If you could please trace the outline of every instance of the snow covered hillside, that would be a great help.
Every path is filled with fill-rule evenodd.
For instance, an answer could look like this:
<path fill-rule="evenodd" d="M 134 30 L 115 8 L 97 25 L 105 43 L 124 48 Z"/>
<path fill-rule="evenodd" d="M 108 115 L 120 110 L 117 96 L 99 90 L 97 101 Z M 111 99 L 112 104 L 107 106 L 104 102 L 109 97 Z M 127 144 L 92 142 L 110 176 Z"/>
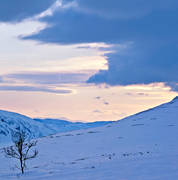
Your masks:
<path fill-rule="evenodd" d="M 74 130 L 91 128 L 92 127 L 97 127 L 102 126 L 109 123 L 110 122 L 103 122 L 85 123 L 81 123 L 79 122 L 75 123 L 67 121 L 61 120 L 55 119 L 57 120 L 51 119 L 33 119 L 23 115 L 17 113 L 5 111 L 0 110 L 0 146 L 2 146 L 10 142 L 11 142 L 11 136 L 12 132 L 16 131 L 23 130 L 27 133 L 30 138 L 36 138 L 45 136 L 61 132 L 66 132 Z"/>
<path fill-rule="evenodd" d="M 37 122 L 30 118 L 16 113 L 5 111 L 0 110 L 0 143 L 1 147 L 2 145 L 10 142 L 11 140 L 11 133 L 15 131 L 22 130 L 24 130 L 30 136 L 28 137 L 35 138 L 40 137 L 52 133 L 52 131 L 46 128 L 38 122 Z"/>
<path fill-rule="evenodd" d="M 72 122 L 64 120 L 54 119 L 33 119 L 38 122 L 39 122 L 45 127 L 48 129 L 50 129 L 53 133 L 53 134 L 61 132 L 66 132 L 76 130 L 92 128 L 97 127 L 103 126 L 108 124 L 112 122 L 110 121 L 104 121 L 88 123 L 76 122 Z"/>
<path fill-rule="evenodd" d="M 100 127 L 84 130 L 80 130 L 66 133 L 62 133 L 39 139 L 37 147 L 39 151 L 39 156 L 28 163 L 29 168 L 21 179 L 26 180 L 177 180 L 178 178 L 178 97 L 170 102 L 149 110 L 129 117 L 117 122 Z M 0 162 L 4 162 L 2 166 L 0 163 L 0 179 L 4 180 L 9 179 L 19 179 L 19 170 L 13 168 L 16 162 L 5 158 L 2 153 L 0 156 Z"/>

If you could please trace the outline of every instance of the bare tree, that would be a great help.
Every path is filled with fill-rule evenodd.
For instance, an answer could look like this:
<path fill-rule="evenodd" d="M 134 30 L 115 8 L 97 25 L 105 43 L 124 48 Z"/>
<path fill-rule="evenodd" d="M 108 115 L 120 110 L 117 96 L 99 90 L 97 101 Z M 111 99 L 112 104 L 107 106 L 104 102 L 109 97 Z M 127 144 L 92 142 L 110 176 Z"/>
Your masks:
<path fill-rule="evenodd" d="M 7 147 L 3 149 L 6 156 L 7 157 L 11 158 L 15 158 L 19 160 L 20 162 L 20 167 L 22 174 L 24 174 L 24 170 L 26 167 L 26 160 L 32 159 L 36 157 L 38 155 L 38 151 L 36 149 L 34 150 L 30 153 L 32 147 L 36 146 L 37 142 L 38 141 L 28 141 L 27 135 L 24 131 L 20 131 L 12 134 L 12 140 L 14 144 L 14 146 Z"/>

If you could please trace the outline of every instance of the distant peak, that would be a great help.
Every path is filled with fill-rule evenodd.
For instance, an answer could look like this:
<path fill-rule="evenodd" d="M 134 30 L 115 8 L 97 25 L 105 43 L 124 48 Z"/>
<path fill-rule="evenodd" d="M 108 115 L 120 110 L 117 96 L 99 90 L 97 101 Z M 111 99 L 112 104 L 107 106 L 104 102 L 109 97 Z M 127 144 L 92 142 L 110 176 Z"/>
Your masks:
<path fill-rule="evenodd" d="M 177 96 L 170 102 L 173 102 L 178 101 L 178 96 Z"/>

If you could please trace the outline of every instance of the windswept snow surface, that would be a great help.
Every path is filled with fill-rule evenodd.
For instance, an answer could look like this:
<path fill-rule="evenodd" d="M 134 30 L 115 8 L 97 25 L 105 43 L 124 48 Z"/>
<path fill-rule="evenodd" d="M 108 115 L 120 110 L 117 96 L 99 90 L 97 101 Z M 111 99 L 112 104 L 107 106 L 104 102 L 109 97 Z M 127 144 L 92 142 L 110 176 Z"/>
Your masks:
<path fill-rule="evenodd" d="M 177 180 L 178 178 L 178 97 L 171 102 L 141 113 L 129 117 L 117 122 L 100 127 L 91 129 L 75 131 L 66 133 L 62 133 L 39 139 L 37 147 L 39 151 L 39 157 L 28 162 L 29 169 L 27 169 L 25 175 L 21 176 L 20 177 L 19 170 L 13 168 L 17 162 L 3 157 L 2 153 L 0 157 L 0 169 L 0 179 L 5 180 L 15 179 L 30 180 Z"/>

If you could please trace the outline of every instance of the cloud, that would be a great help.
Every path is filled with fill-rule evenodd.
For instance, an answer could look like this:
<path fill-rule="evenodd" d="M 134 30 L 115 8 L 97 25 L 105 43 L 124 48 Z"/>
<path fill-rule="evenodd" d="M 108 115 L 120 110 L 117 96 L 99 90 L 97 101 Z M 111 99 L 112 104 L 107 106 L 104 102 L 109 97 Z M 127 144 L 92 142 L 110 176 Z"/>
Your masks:
<path fill-rule="evenodd" d="M 111 1 L 105 0 L 101 1 L 91 0 L 74 0 L 76 1 L 70 0 L 63 0 L 63 4 L 68 4 L 66 3 L 72 2 L 73 6 L 72 6 L 76 11 L 80 11 L 84 13 L 88 13 L 98 15 L 102 17 L 109 18 L 116 18 L 121 19 L 134 18 L 138 17 L 143 16 L 149 13 L 153 10 L 160 8 L 158 9 L 168 8 L 171 4 L 171 7 L 177 3 L 176 0 L 169 0 L 171 1 L 165 0 L 152 0 L 148 1 L 142 0 L 133 0 L 135 1 L 127 0 L 124 1 L 120 0 L 109 0 Z"/>
<path fill-rule="evenodd" d="M 109 105 L 109 102 L 105 101 L 104 103 L 105 105 Z"/>
<path fill-rule="evenodd" d="M 4 75 L 4 77 L 15 81 L 21 81 L 25 83 L 43 84 L 63 84 L 78 83 L 85 82 L 89 75 L 84 73 L 61 73 L 43 72 L 32 72 L 30 73 L 19 73 Z"/>
<path fill-rule="evenodd" d="M 101 96 L 96 96 L 95 99 L 100 100 L 101 98 Z"/>
<path fill-rule="evenodd" d="M 138 96 L 150 96 L 148 95 L 150 94 L 141 92 L 137 93 L 133 93 L 127 92 L 129 93 L 125 93 L 125 95 L 130 96 L 135 96 L 133 97 Z"/>
<path fill-rule="evenodd" d="M 3 81 L 3 79 L 0 75 L 0 83 L 4 82 Z"/>
<path fill-rule="evenodd" d="M 178 26 L 177 22 L 178 12 L 177 10 L 178 4 L 177 0 L 152 0 L 148 1 L 140 0 L 133 1 L 128 0 L 124 1 L 118 0 L 103 0 L 102 3 L 100 1 L 88 0 L 76 0 L 73 4 L 54 13 L 53 16 L 43 18 L 41 21 L 54 25 L 43 30 L 39 33 L 31 36 L 25 37 L 25 39 L 33 39 L 43 42 L 65 44 L 92 43 L 97 42 L 103 42 L 107 44 L 112 44 L 113 48 L 108 49 L 113 52 L 104 55 L 107 56 L 108 64 L 108 70 L 102 70 L 93 76 L 89 78 L 88 83 L 106 83 L 110 85 L 147 84 L 156 82 L 173 83 L 178 83 L 178 55 L 177 36 Z M 72 1 L 65 0 L 63 4 L 67 3 Z"/>
<path fill-rule="evenodd" d="M 17 91 L 32 92 L 45 92 L 49 93 L 62 94 L 68 94 L 72 93 L 72 90 L 56 89 L 49 88 L 43 87 L 27 86 L 8 86 L 2 85 L 4 86 L 0 86 L 0 91 Z"/>
<path fill-rule="evenodd" d="M 141 0 L 135 0 L 139 2 L 137 4 L 133 0 L 134 6 L 132 5 L 132 1 L 126 0 L 126 3 L 120 0 L 112 0 L 111 2 L 107 0 L 102 1 L 102 3 L 99 1 L 91 1 L 77 0 L 78 5 L 70 8 L 65 9 L 61 7 L 59 11 L 56 11 L 53 16 L 43 18 L 40 20 L 53 25 L 43 30 L 39 33 L 25 38 L 34 39 L 44 42 L 67 44 L 95 42 L 117 43 L 123 41 L 141 40 L 146 38 L 146 39 L 150 40 L 150 36 L 155 38 L 164 37 L 165 32 L 168 35 L 171 31 L 166 30 L 173 30 L 172 26 L 169 25 L 175 25 L 175 21 L 177 12 L 175 7 L 177 7 L 178 3 L 174 0 L 163 0 L 160 7 L 160 0 L 152 0 L 148 2 Z M 86 13 L 86 11 L 79 11 L 77 10 L 86 6 L 91 10 L 96 9 L 99 11 L 103 11 L 103 14 L 107 13 L 111 13 L 113 9 L 116 9 L 116 12 L 120 13 L 120 4 L 124 4 L 122 9 L 122 11 L 127 12 L 125 9 L 128 9 L 129 13 L 131 9 L 136 9 L 134 12 L 147 11 L 143 9 L 148 8 L 147 3 L 149 3 L 150 11 L 144 15 L 141 15 L 137 18 L 122 19 L 113 18 L 109 19 L 102 16 L 99 16 L 94 13 Z M 139 4 L 143 4 L 144 8 Z"/>
<path fill-rule="evenodd" d="M 93 113 L 100 113 L 98 114 L 104 113 L 102 111 L 98 110 L 94 110 Z"/>
<path fill-rule="evenodd" d="M 172 91 L 178 92 L 178 83 L 176 82 L 169 82 L 164 84 L 170 87 Z"/>
<path fill-rule="evenodd" d="M 122 52 L 119 50 L 115 53 L 108 54 L 108 70 L 99 71 L 98 73 L 93 76 L 89 78 L 88 82 L 97 83 L 106 83 L 112 85 L 117 85 L 144 84 L 148 84 L 158 82 L 166 82 L 164 83 L 170 82 L 174 83 L 178 82 L 178 73 L 177 69 L 178 67 L 178 63 L 177 58 L 178 60 L 177 48 L 175 44 L 171 44 L 168 42 L 162 42 L 162 45 L 155 42 L 155 46 L 153 43 L 151 48 L 150 46 L 151 44 L 146 45 L 141 43 L 136 45 L 135 43 Z"/>
<path fill-rule="evenodd" d="M 67 89 L 60 89 L 58 88 L 63 86 L 67 87 L 63 84 L 75 84 L 85 82 L 85 80 L 90 76 L 86 73 L 63 73 L 43 72 L 28 72 L 24 73 L 18 73 L 2 75 L 0 78 L 0 83 L 1 83 L 0 87 L 0 91 L 15 91 L 34 92 L 43 92 L 59 94 L 68 94 L 73 93 L 73 90 Z"/>
<path fill-rule="evenodd" d="M 145 93 L 137 93 L 137 95 L 142 96 L 149 96 L 149 94 Z"/>
<path fill-rule="evenodd" d="M 40 13 L 44 11 L 52 5 L 56 0 L 4 0 L 0 1 L 0 21 L 6 22 L 11 21 L 18 21 L 28 17 L 30 17 Z"/>
<path fill-rule="evenodd" d="M 95 99 L 101 101 L 103 101 L 101 102 L 105 105 L 109 105 L 110 103 L 105 100 L 105 99 L 100 96 L 96 96 Z"/>

